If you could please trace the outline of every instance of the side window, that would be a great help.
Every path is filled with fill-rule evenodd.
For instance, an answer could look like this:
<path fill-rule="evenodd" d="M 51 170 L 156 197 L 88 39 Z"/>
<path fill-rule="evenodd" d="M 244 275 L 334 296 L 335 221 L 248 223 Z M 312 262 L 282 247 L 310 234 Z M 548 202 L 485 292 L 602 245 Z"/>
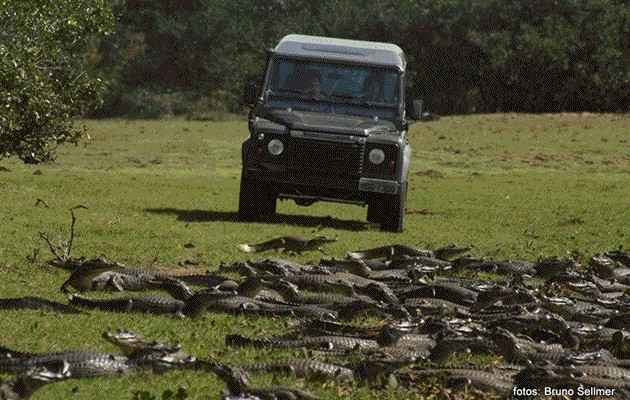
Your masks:
<path fill-rule="evenodd" d="M 384 77 L 384 82 L 383 93 L 385 98 L 393 101 L 397 101 L 398 95 L 398 75 L 394 73 L 386 73 Z"/>
<path fill-rule="evenodd" d="M 271 74 L 270 79 L 270 83 L 269 87 L 273 90 L 281 89 L 285 87 L 287 82 L 287 77 L 293 73 L 295 69 L 295 64 L 291 62 L 283 61 L 278 62 L 274 63 L 274 67 Z"/>

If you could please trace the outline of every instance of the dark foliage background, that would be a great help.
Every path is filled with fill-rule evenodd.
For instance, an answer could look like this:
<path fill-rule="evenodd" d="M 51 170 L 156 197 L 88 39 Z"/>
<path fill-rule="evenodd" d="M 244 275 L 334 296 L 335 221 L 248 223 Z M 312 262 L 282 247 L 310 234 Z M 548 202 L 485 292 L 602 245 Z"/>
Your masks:
<path fill-rule="evenodd" d="M 393 42 L 401 46 L 408 56 L 407 84 L 411 97 L 423 98 L 433 112 L 444 114 L 503 111 L 532 112 L 587 111 L 627 112 L 630 94 L 630 5 L 624 0 L 515 0 L 507 2 L 500 0 L 332 0 L 322 1 L 288 0 L 226 2 L 219 0 L 128 0 L 118 4 L 117 11 L 120 17 L 115 34 L 108 37 L 99 49 L 100 69 L 107 72 L 111 85 L 104 104 L 95 115 L 100 116 L 123 115 L 153 118 L 165 114 L 185 114 L 197 118 L 214 118 L 225 112 L 242 112 L 241 91 L 246 81 L 260 77 L 264 67 L 266 47 L 273 47 L 282 36 L 293 33 Z"/>
<path fill-rule="evenodd" d="M 97 104 L 104 85 L 94 70 L 99 40 L 109 29 L 113 29 L 114 21 L 109 0 L 0 0 L 0 160 L 14 155 L 27 163 L 37 163 L 53 159 L 56 146 L 65 142 L 76 143 L 85 132 L 75 126 L 74 119 L 83 115 Z"/>

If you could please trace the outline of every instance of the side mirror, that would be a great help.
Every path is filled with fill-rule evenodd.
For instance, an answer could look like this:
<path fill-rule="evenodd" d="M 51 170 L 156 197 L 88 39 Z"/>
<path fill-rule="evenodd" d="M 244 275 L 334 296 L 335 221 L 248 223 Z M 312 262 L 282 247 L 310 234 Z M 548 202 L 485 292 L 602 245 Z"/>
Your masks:
<path fill-rule="evenodd" d="M 423 100 L 417 99 L 413 101 L 413 106 L 409 114 L 410 119 L 414 121 L 430 121 L 439 120 L 440 116 L 429 112 L 423 111 L 424 107 Z"/>
<path fill-rule="evenodd" d="M 423 100 L 418 99 L 414 99 L 416 100 L 413 100 L 412 108 L 410 111 L 410 119 L 417 121 L 421 120 L 422 119 L 423 107 Z"/>
<path fill-rule="evenodd" d="M 257 84 L 251 81 L 250 81 L 246 83 L 244 90 L 243 100 L 245 104 L 251 107 L 252 106 L 256 103 L 259 93 L 259 88 Z"/>

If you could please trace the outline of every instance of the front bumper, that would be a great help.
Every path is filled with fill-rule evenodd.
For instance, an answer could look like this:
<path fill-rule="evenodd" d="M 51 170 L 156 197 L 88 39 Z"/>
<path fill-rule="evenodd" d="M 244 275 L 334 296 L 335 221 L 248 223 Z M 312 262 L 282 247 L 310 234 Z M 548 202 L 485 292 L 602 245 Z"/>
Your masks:
<path fill-rule="evenodd" d="M 316 201 L 327 201 L 358 204 L 367 204 L 374 193 L 378 193 L 395 195 L 400 192 L 403 184 L 396 181 L 361 177 L 357 179 L 340 176 L 315 175 L 284 171 L 271 171 L 267 169 L 244 169 L 243 173 L 244 177 L 267 183 L 270 188 L 279 198 L 302 199 L 310 203 Z"/>

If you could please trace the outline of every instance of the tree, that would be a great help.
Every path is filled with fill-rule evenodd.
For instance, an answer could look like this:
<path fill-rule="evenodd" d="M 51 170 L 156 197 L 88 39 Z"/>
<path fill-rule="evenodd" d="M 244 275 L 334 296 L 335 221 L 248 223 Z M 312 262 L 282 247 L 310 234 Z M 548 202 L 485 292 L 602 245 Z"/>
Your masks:
<path fill-rule="evenodd" d="M 0 0 L 0 159 L 12 156 L 16 156 L 26 163 L 37 163 L 53 159 L 55 146 L 65 142 L 77 143 L 85 131 L 74 126 L 74 118 L 80 116 L 98 101 L 103 82 L 94 75 L 91 66 L 95 61 L 90 56 L 89 50 L 95 39 L 113 27 L 114 19 L 111 11 L 112 1 L 104 0 Z"/>

